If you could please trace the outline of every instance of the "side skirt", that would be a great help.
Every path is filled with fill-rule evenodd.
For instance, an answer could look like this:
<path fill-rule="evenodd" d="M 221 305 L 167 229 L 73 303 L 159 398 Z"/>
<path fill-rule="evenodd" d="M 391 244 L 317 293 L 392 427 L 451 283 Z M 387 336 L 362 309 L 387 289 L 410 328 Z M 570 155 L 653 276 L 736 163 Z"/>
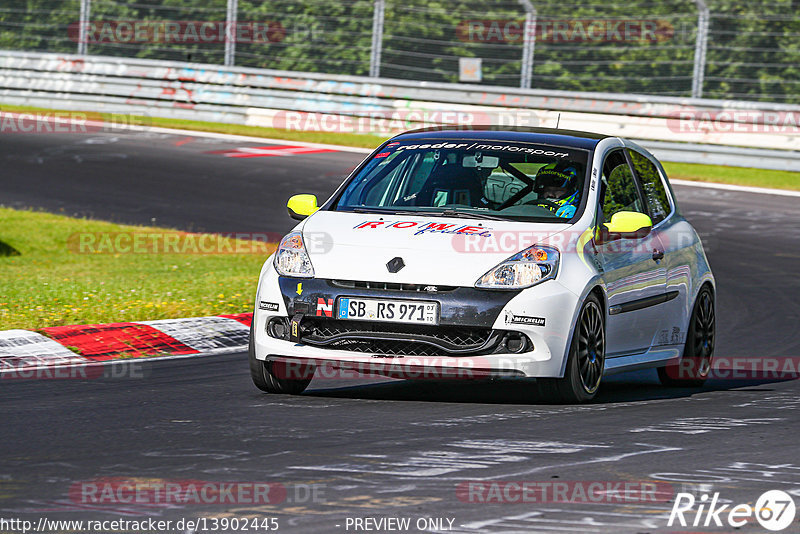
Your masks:
<path fill-rule="evenodd" d="M 634 355 L 611 358 L 606 358 L 604 368 L 604 375 L 611 375 L 619 373 L 649 368 L 660 367 L 680 358 L 681 354 L 681 347 L 660 347 L 645 353 Z"/>

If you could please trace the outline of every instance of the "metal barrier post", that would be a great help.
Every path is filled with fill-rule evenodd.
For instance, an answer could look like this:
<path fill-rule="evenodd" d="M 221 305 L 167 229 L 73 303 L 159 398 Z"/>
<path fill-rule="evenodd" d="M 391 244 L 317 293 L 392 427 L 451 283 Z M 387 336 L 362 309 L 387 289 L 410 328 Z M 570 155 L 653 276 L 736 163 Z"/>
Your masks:
<path fill-rule="evenodd" d="M 526 12 L 524 31 L 520 79 L 520 88 L 525 89 L 530 89 L 533 69 L 533 62 L 536 37 L 537 12 L 534 6 L 530 0 L 518 0 Z"/>
<path fill-rule="evenodd" d="M 87 55 L 88 43 L 88 27 L 90 15 L 91 4 L 91 0 L 81 0 L 80 4 L 79 27 L 79 31 L 77 53 L 79 55 Z"/>
<path fill-rule="evenodd" d="M 380 77 L 380 66 L 382 47 L 383 30 L 384 22 L 385 0 L 374 0 L 374 6 L 372 35 L 371 52 L 369 74 L 370 77 Z"/>
<path fill-rule="evenodd" d="M 237 21 L 238 0 L 227 0 L 226 24 L 225 39 L 224 62 L 224 66 L 235 66 L 235 61 L 236 29 Z"/>
<path fill-rule="evenodd" d="M 696 41 L 694 57 L 694 65 L 691 96 L 694 98 L 701 98 L 703 93 L 703 84 L 708 36 L 710 11 L 704 0 L 695 0 L 699 12 L 698 15 Z"/>

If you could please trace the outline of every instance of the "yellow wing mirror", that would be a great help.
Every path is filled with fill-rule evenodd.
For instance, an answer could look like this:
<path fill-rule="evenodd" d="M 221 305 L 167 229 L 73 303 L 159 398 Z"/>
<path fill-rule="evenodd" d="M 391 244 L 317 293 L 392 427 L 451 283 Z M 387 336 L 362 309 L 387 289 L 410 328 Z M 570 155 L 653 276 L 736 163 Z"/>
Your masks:
<path fill-rule="evenodd" d="M 288 212 L 290 217 L 297 220 L 302 220 L 318 210 L 317 199 L 315 195 L 307 194 L 298 194 L 289 198 L 287 205 Z"/>
<path fill-rule="evenodd" d="M 611 221 L 605 224 L 602 239 L 603 243 L 619 239 L 635 239 L 642 238 L 648 235 L 652 229 L 653 224 L 651 219 L 648 215 L 636 212 L 620 211 L 613 215 Z"/>

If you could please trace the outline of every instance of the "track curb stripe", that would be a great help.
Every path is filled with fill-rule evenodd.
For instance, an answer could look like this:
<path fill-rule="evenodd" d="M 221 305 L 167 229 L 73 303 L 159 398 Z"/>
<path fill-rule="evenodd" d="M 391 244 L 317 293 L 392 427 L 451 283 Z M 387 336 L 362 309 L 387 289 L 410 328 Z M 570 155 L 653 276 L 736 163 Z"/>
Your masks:
<path fill-rule="evenodd" d="M 137 324 L 151 327 L 171 337 L 198 352 L 213 354 L 234 351 L 240 349 L 248 344 L 249 328 L 233 318 L 219 316 L 221 317 L 210 317 L 179 319 L 172 319 L 141 322 Z"/>
<path fill-rule="evenodd" d="M 65 346 L 73 347 L 79 351 L 81 355 L 90 360 L 99 361 L 114 359 L 120 357 L 137 357 L 169 353 L 189 354 L 199 352 L 174 338 L 148 325 L 133 323 L 116 323 L 103 325 L 79 325 L 44 328 L 40 332 Z"/>
<path fill-rule="evenodd" d="M 241 313 L 239 314 L 223 314 L 218 317 L 220 317 L 232 319 L 241 323 L 245 325 L 248 329 L 249 334 L 249 329 L 252 323 L 253 315 L 252 313 Z"/>
<path fill-rule="evenodd" d="M 44 368 L 108 362 L 114 360 L 137 358 L 154 358 L 189 357 L 242 351 L 247 348 L 252 313 L 241 313 L 216 316 L 90 325 L 75 325 L 43 328 L 36 332 L 21 329 L 0 331 L 0 373 L 19 371 L 23 369 Z"/>
<path fill-rule="evenodd" d="M 41 334 L 25 330 L 9 330 L 0 332 L 0 372 L 24 368 L 63 365 L 70 365 L 83 362 L 87 360 L 53 340 Z"/>

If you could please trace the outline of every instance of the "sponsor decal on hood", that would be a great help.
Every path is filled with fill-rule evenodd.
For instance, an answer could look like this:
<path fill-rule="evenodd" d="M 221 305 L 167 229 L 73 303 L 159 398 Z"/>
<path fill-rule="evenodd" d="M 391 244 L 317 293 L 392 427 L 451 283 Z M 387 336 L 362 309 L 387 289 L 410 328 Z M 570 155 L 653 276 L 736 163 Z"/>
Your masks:
<path fill-rule="evenodd" d="M 402 221 L 366 220 L 354 227 L 354 229 L 399 230 L 413 230 L 413 235 L 420 235 L 428 233 L 474 235 L 485 237 L 491 237 L 491 228 L 487 228 L 483 226 L 465 225 L 459 225 L 452 223 L 422 222 L 414 221 Z"/>

